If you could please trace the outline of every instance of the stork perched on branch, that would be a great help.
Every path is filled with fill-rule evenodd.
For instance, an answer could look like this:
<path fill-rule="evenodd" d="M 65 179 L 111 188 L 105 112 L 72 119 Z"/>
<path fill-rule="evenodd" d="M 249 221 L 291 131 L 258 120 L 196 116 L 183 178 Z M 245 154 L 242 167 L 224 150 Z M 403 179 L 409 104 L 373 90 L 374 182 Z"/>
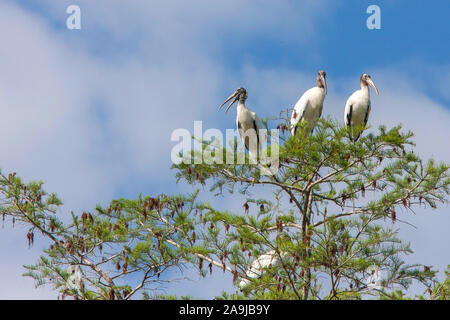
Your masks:
<path fill-rule="evenodd" d="M 252 263 L 246 273 L 247 278 L 254 279 L 260 278 L 266 270 L 268 268 L 274 267 L 278 267 L 281 263 L 280 256 L 284 258 L 287 254 L 282 252 L 279 256 L 275 250 L 270 251 L 265 253 L 261 255 L 256 259 Z M 239 284 L 239 288 L 240 287 L 242 291 L 251 281 L 247 279 L 242 279 Z"/>
<path fill-rule="evenodd" d="M 375 91 L 377 95 L 379 94 L 378 90 L 375 85 L 371 78 L 368 74 L 365 73 L 361 75 L 360 81 L 361 89 L 354 92 L 348 99 L 346 103 L 345 109 L 344 120 L 346 125 L 351 131 L 351 140 L 356 141 L 358 140 L 362 132 L 367 124 L 369 115 L 371 108 L 371 104 L 369 90 L 368 86 L 371 86 Z"/>
<path fill-rule="evenodd" d="M 324 99 L 327 92 L 326 75 L 325 71 L 321 70 L 317 74 L 316 80 L 317 86 L 310 89 L 305 92 L 297 102 L 294 108 L 291 119 L 291 131 L 292 135 L 295 135 L 297 131 L 297 125 L 302 122 L 307 122 L 307 133 L 311 132 L 316 122 L 320 117 L 322 113 Z"/>
<path fill-rule="evenodd" d="M 232 100 L 230 104 L 227 107 L 225 112 L 227 112 L 234 103 L 238 100 L 237 108 L 237 112 L 236 123 L 238 130 L 239 134 L 244 145 L 249 152 L 249 154 L 257 159 L 259 153 L 261 149 L 260 132 L 263 128 L 261 123 L 255 112 L 252 111 L 245 106 L 245 102 L 248 96 L 247 91 L 243 88 L 238 88 L 235 92 L 226 99 L 219 108 L 219 110 L 228 102 Z"/>

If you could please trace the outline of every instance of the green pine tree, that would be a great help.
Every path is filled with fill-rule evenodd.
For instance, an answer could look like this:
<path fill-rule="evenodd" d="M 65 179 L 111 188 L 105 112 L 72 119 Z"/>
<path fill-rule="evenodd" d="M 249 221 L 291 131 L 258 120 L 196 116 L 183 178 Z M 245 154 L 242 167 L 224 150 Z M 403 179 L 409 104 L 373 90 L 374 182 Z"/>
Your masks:
<path fill-rule="evenodd" d="M 193 184 L 198 183 L 211 185 L 210 191 L 232 197 L 237 191 L 248 197 L 240 212 L 223 212 L 211 211 L 202 218 L 208 227 L 203 229 L 202 242 L 210 254 L 234 274 L 235 283 L 243 292 L 232 297 L 256 299 L 358 299 L 371 297 L 388 298 L 397 290 L 404 291 L 415 282 L 421 283 L 428 292 L 437 286 L 436 271 L 421 264 L 408 265 L 403 261 L 404 255 L 412 253 L 411 248 L 397 237 L 397 231 L 394 227 L 408 219 L 407 213 L 415 207 L 428 206 L 435 209 L 438 202 L 447 202 L 449 182 L 448 164 L 436 164 L 432 159 L 425 163 L 413 152 L 412 132 L 403 133 L 400 126 L 388 130 L 381 126 L 377 134 L 368 134 L 353 144 L 350 140 L 348 130 L 329 118 L 318 122 L 314 134 L 306 138 L 303 130 L 294 137 L 282 135 L 283 142 L 279 152 L 279 172 L 273 176 L 263 176 L 254 171 L 254 165 L 219 164 L 215 165 L 193 164 L 181 164 L 173 166 L 178 170 L 177 177 Z M 252 199 L 252 189 L 261 186 L 273 193 L 271 198 Z M 368 280 L 376 270 L 386 275 L 379 284 L 371 285 Z M 229 150 L 213 148 L 218 158 Z M 264 257 L 268 264 L 258 263 L 257 257 Z M 204 149 L 211 148 L 210 144 L 204 141 Z M 283 129 L 288 125 L 284 123 L 277 126 Z"/>
<path fill-rule="evenodd" d="M 191 195 L 168 196 L 164 195 L 139 197 L 135 200 L 116 199 L 106 208 L 99 206 L 92 211 L 73 214 L 69 222 L 64 222 L 55 214 L 62 204 L 55 194 L 47 194 L 42 188 L 42 183 L 33 182 L 26 184 L 14 173 L 0 176 L 0 213 L 4 219 L 29 226 L 25 243 L 32 246 L 36 236 L 44 236 L 49 242 L 37 264 L 27 266 L 25 275 L 33 277 L 38 285 L 51 285 L 64 297 L 69 296 L 78 299 L 129 299 L 142 292 L 144 298 L 171 299 L 175 297 L 162 295 L 159 291 L 168 282 L 177 280 L 171 270 L 196 269 L 203 275 L 214 272 L 230 272 L 237 291 L 223 294 L 224 299 L 359 299 L 373 297 L 383 299 L 405 299 L 407 289 L 414 283 L 423 284 L 424 293 L 414 298 L 449 299 L 448 270 L 444 282 L 438 282 L 436 269 L 419 263 L 408 266 L 402 259 L 412 252 L 410 246 L 397 237 L 397 227 L 408 220 L 408 213 L 416 207 L 436 208 L 437 204 L 447 202 L 450 179 L 447 164 L 438 164 L 431 160 L 424 162 L 414 152 L 411 132 L 404 133 L 399 126 L 391 129 L 380 127 L 377 133 L 366 133 L 356 142 L 350 142 L 348 130 L 329 118 L 318 121 L 314 134 L 306 138 L 303 129 L 294 137 L 282 134 L 279 155 L 279 170 L 275 176 L 261 176 L 261 168 L 252 164 L 179 164 L 173 166 L 178 180 L 209 187 L 208 193 L 234 199 L 243 195 L 246 199 L 240 210 L 217 210 L 208 203 L 198 201 L 199 190 Z M 202 149 L 210 151 L 217 158 L 237 149 L 235 143 L 223 149 L 204 141 Z M 385 276 L 375 285 L 369 281 L 379 269 Z M 256 200 L 252 194 L 262 190 L 272 195 Z M 198 151 L 193 151 L 194 156 L 201 156 Z M 287 124 L 280 124 L 281 132 Z"/>

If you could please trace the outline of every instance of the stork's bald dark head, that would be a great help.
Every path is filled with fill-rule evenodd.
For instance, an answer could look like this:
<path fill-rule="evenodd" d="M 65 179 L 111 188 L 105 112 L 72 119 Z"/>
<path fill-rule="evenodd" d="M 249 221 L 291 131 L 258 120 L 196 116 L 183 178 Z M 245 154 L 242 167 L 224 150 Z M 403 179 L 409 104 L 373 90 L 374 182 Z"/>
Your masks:
<path fill-rule="evenodd" d="M 369 76 L 371 75 L 369 75 L 365 73 L 361 75 L 360 80 L 360 81 L 366 83 L 367 85 L 367 80 L 372 78 Z"/>
<path fill-rule="evenodd" d="M 239 96 L 239 100 L 243 100 L 245 101 L 247 99 L 248 95 L 248 93 L 246 89 L 242 87 L 236 90 L 237 95 Z"/>
<path fill-rule="evenodd" d="M 325 94 L 327 94 L 326 74 L 326 72 L 322 70 L 321 69 L 318 73 L 316 80 L 317 83 L 317 87 L 322 88 L 325 90 Z"/>
<path fill-rule="evenodd" d="M 225 113 L 226 112 L 227 112 L 232 105 L 237 101 L 239 101 L 243 103 L 247 99 L 248 95 L 247 91 L 243 87 L 239 88 L 225 100 L 219 108 L 219 110 L 221 109 L 224 104 L 231 100 L 231 102 L 226 109 Z"/>
<path fill-rule="evenodd" d="M 370 75 L 369 75 L 365 73 L 361 75 L 360 81 L 361 87 L 365 87 L 370 86 L 374 89 L 377 95 L 379 94 L 378 90 L 375 85 Z"/>

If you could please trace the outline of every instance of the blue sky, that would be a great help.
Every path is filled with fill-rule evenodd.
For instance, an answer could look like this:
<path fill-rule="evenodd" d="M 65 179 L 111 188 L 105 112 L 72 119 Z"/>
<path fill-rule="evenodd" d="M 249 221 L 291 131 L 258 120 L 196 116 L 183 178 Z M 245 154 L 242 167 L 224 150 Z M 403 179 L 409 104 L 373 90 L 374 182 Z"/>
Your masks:
<path fill-rule="evenodd" d="M 415 130 L 418 151 L 425 157 L 433 156 L 440 160 L 450 162 L 448 143 L 450 112 L 450 45 L 449 1 L 300 1 L 170 1 L 116 0 L 44 1 L 6 0 L 0 4 L 0 107 L 3 123 L 0 127 L 0 144 L 3 150 L 0 165 L 3 171 L 16 171 L 27 179 L 43 179 L 48 190 L 58 192 L 65 202 L 65 210 L 89 210 L 99 202 L 104 204 L 116 197 L 136 197 L 138 193 L 183 192 L 191 190 L 188 186 L 175 184 L 174 173 L 170 169 L 171 132 L 177 128 L 193 129 L 193 120 L 203 120 L 205 128 L 233 128 L 235 121 L 232 111 L 225 116 L 217 111 L 217 107 L 236 87 L 243 86 L 249 90 L 248 105 L 262 117 L 277 115 L 280 109 L 294 104 L 303 92 L 313 86 L 317 70 L 323 69 L 327 71 L 329 93 L 325 101 L 324 114 L 341 119 L 346 99 L 359 85 L 359 76 L 364 72 L 370 73 L 380 91 L 380 96 L 372 97 L 371 126 L 403 124 L 407 129 Z M 20 230 L 5 227 L 0 233 L 0 283 L 15 283 L 15 290 L 0 290 L 0 298 L 54 296 L 50 291 L 33 291 L 31 279 L 21 279 L 21 265 L 33 263 L 39 252 L 27 250 Z M 431 215 L 425 210 L 410 218 L 421 228 L 400 230 L 416 249 L 417 259 L 429 261 L 440 269 L 450 262 L 448 228 L 449 223 L 448 206 Z M 82 14 L 82 30 L 66 29 L 66 7 L 78 3 Z M 367 8 L 371 3 L 381 7 L 381 30 L 366 29 Z M 212 292 L 207 280 L 184 285 L 184 292 L 198 292 L 204 298 L 221 292 Z M 239 208 L 241 200 L 226 202 L 214 199 L 219 206 Z M 226 286 L 227 280 L 213 280 Z M 22 126 L 15 125 L 20 118 Z"/>

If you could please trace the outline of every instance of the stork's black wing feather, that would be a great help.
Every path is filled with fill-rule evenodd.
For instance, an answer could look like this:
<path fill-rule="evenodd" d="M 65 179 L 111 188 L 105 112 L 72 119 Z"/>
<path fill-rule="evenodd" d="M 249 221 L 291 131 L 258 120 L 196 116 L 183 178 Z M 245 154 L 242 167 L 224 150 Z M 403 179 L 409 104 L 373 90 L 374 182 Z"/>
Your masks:
<path fill-rule="evenodd" d="M 353 105 L 350 105 L 349 112 L 347 114 L 346 121 L 346 125 L 349 126 L 351 125 L 351 120 L 353 109 Z"/>
<path fill-rule="evenodd" d="M 258 127 L 257 127 L 255 119 L 253 121 L 253 127 L 254 127 L 257 139 L 257 146 L 261 145 L 260 144 L 259 137 Z"/>
<path fill-rule="evenodd" d="M 369 113 L 370 111 L 370 106 L 371 108 L 370 103 L 369 101 L 369 104 L 366 110 L 364 121 L 364 127 L 367 125 Z"/>

